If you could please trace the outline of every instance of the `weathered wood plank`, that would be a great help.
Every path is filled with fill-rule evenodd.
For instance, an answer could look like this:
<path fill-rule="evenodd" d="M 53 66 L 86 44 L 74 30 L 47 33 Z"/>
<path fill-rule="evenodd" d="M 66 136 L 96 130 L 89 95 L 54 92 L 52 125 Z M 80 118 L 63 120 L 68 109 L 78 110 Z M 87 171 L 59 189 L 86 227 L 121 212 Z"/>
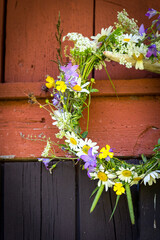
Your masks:
<path fill-rule="evenodd" d="M 79 228 L 80 235 L 80 239 L 87 240 L 91 239 L 94 240 L 100 239 L 111 240 L 115 240 L 116 236 L 114 230 L 114 225 L 113 218 L 109 223 L 109 219 L 110 217 L 112 212 L 110 199 L 109 192 L 105 193 L 103 193 L 96 207 L 92 213 L 90 215 L 90 208 L 92 204 L 94 197 L 90 198 L 91 194 L 96 187 L 97 185 L 97 181 L 91 181 L 88 177 L 85 170 L 83 172 L 81 168 L 79 171 L 79 208 L 80 230 Z"/>
<path fill-rule="evenodd" d="M 120 239 L 129 240 L 137 240 L 138 238 L 138 233 L 139 235 L 138 228 L 138 192 L 137 188 L 133 186 L 131 189 L 132 195 L 133 204 L 134 208 L 135 220 L 135 225 L 132 225 L 130 219 L 129 213 L 127 200 L 126 195 L 121 195 L 115 212 L 113 217 L 114 219 L 115 228 L 116 236 L 116 240 L 122 240 Z M 116 194 L 111 189 L 111 198 L 113 208 L 115 206 L 116 198 Z"/>
<path fill-rule="evenodd" d="M 41 231 L 42 235 L 42 240 L 50 239 L 59 240 L 75 240 L 75 227 L 76 223 L 75 214 L 75 174 L 74 169 L 75 171 L 74 164 L 70 161 L 68 162 L 58 163 L 56 168 L 51 175 L 49 173 L 43 166 L 42 171 L 42 227 Z"/>
<path fill-rule="evenodd" d="M 135 19 L 138 20 L 138 24 L 139 26 L 143 23 L 146 29 L 151 24 L 151 20 L 148 20 L 148 17 L 145 16 L 145 14 L 148 10 L 148 8 L 160 9 L 160 1 L 158 0 L 153 1 L 151 0 L 144 1 L 134 0 L 135 1 L 117 0 L 108 1 L 100 0 L 96 0 L 95 15 L 95 34 L 99 33 L 100 32 L 102 28 L 107 28 L 111 25 L 112 26 L 114 26 L 114 22 L 118 21 L 117 20 L 117 11 L 121 12 L 124 8 L 127 11 L 130 17 Z M 107 66 L 107 69 L 110 75 L 111 79 L 130 79 L 135 78 L 133 79 L 142 78 L 147 78 L 158 77 L 158 74 L 156 74 L 146 71 L 132 69 L 128 69 L 125 67 L 117 63 L 110 61 L 112 62 L 106 62 Z M 105 79 L 107 76 L 104 70 L 99 71 L 95 72 L 95 78 L 98 79 Z"/>
<path fill-rule="evenodd" d="M 93 0 L 84 0 L 76 1 L 72 0 L 68 1 L 64 0 L 50 0 L 42 1 L 22 0 L 24 1 L 8 0 L 7 17 L 7 28 L 6 51 L 6 82 L 24 82 L 29 81 L 33 82 L 38 81 L 43 81 L 46 75 L 51 75 L 56 79 L 58 72 L 57 65 L 50 61 L 52 60 L 56 60 L 56 50 L 57 44 L 55 36 L 56 27 L 59 11 L 61 15 L 63 34 L 65 35 L 69 32 L 80 32 L 86 36 L 92 35 L 93 23 Z"/>
<path fill-rule="evenodd" d="M 4 197 L 3 190 L 4 178 L 3 163 L 0 162 L 0 240 L 3 240 L 4 238 L 4 213 L 3 202 L 4 204 L 3 199 L 3 195 Z"/>
<path fill-rule="evenodd" d="M 3 66 L 4 62 L 3 63 L 4 58 L 3 60 L 4 54 L 4 39 L 5 41 L 4 36 L 4 28 L 5 26 L 4 21 L 5 17 L 4 19 L 6 13 L 5 12 L 5 0 L 0 0 L 0 82 L 4 81 L 3 80 L 2 78 L 4 77 L 3 70 L 4 70 Z"/>
<path fill-rule="evenodd" d="M 140 239 L 142 240 L 149 239 L 153 238 L 152 239 L 158 240 L 160 235 L 160 190 L 159 192 L 160 186 L 160 180 L 158 180 L 157 183 L 152 185 L 153 186 L 148 186 L 140 185 L 140 190 L 139 209 L 140 209 L 139 216 L 139 221 Z"/>
<path fill-rule="evenodd" d="M 40 163 L 25 163 L 5 163 L 4 170 L 5 175 L 4 176 L 4 239 L 9 240 L 15 240 L 19 239 L 24 240 L 30 239 L 31 240 L 40 240 L 40 223 L 41 219 L 40 202 Z"/>
<path fill-rule="evenodd" d="M 160 95 L 160 78 L 155 78 L 153 79 L 141 79 L 123 80 L 119 80 L 113 81 L 118 96 L 141 95 L 145 96 L 148 95 Z M 10 83 L 0 84 L 0 99 L 3 100 L 12 100 L 27 99 L 29 93 L 33 93 L 37 98 L 45 98 L 50 96 L 48 92 L 48 94 L 43 91 L 42 90 L 42 86 L 44 86 L 45 82 L 44 80 L 44 82 L 32 83 L 28 82 L 22 83 L 21 82 L 15 83 Z M 93 96 L 91 97 L 104 96 L 116 96 L 115 92 L 113 88 L 108 80 L 98 80 L 94 86 L 96 88 L 100 91 L 91 95 Z"/>
<path fill-rule="evenodd" d="M 157 141 L 160 136 L 160 121 L 159 123 L 160 115 L 160 101 L 159 97 L 154 97 L 121 97 L 118 99 L 110 97 L 104 98 L 106 97 L 93 98 L 90 109 L 90 121 L 88 137 L 97 142 L 100 148 L 107 144 L 109 144 L 114 150 L 116 156 L 140 156 L 142 153 L 147 154 L 152 154 L 152 150 Z M 55 133 L 57 133 L 57 127 L 52 125 L 52 120 L 47 112 L 39 108 L 38 106 L 29 104 L 25 101 L 19 101 L 15 102 L 9 101 L 3 101 L 1 104 L 0 135 L 0 143 L 1 147 L 0 151 L 0 155 L 13 155 L 17 158 L 32 158 L 40 157 L 42 151 L 46 143 L 39 141 L 32 141 L 24 139 L 20 136 L 20 132 L 26 135 L 38 136 L 42 133 L 56 142 Z M 81 118 L 81 126 L 84 131 L 86 128 L 87 113 L 85 111 L 84 114 L 85 120 Z M 55 146 L 55 153 L 59 156 L 64 156 L 64 152 L 61 152 L 59 148 Z"/>

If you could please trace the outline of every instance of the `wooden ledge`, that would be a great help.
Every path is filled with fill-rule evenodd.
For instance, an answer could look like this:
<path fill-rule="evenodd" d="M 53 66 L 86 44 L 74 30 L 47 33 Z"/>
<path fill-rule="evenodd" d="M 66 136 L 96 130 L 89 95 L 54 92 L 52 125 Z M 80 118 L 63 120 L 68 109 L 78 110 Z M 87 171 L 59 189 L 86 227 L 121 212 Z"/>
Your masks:
<path fill-rule="evenodd" d="M 113 83 L 116 89 L 118 96 L 127 96 L 136 95 L 141 96 L 156 95 L 160 95 L 160 78 L 151 78 L 149 79 L 143 79 L 121 80 L 113 80 Z M 44 98 L 49 97 L 49 93 L 45 93 L 42 89 L 44 82 L 18 82 L 14 83 L 1 83 L 0 86 L 0 100 L 16 100 L 27 99 L 29 93 L 34 93 L 34 95 L 38 98 Z M 93 97 L 97 97 L 106 96 L 114 97 L 116 96 L 115 92 L 110 83 L 109 80 L 97 80 L 95 85 L 93 85 L 93 88 L 96 88 L 100 91 L 97 93 L 93 93 Z"/>

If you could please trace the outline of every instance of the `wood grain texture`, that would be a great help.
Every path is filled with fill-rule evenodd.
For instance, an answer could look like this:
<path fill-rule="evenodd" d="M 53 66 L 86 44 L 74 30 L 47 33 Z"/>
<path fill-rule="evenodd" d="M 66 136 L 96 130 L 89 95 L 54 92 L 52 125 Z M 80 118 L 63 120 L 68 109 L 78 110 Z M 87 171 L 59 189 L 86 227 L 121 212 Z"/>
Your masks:
<path fill-rule="evenodd" d="M 153 239 L 159 239 L 160 233 L 160 190 L 159 192 L 160 184 L 160 180 L 158 180 L 157 183 L 152 185 L 153 186 L 148 186 L 140 185 L 140 190 L 139 209 L 139 223 L 140 235 L 140 239 L 142 239 L 143 240 L 152 238 Z"/>
<path fill-rule="evenodd" d="M 90 209 L 95 195 L 90 199 L 89 199 L 93 191 L 96 187 L 97 185 L 97 181 L 92 181 L 88 178 L 86 170 L 82 172 L 82 169 L 79 169 L 79 208 L 80 230 L 79 228 L 80 235 L 80 239 L 87 240 L 91 239 L 94 240 L 100 239 L 111 240 L 115 240 L 116 238 L 113 219 L 109 221 L 112 211 L 112 207 L 111 205 L 109 192 L 103 192 L 101 197 L 96 207 L 92 213 L 90 215 Z"/>
<path fill-rule="evenodd" d="M 136 0 L 132 1 L 120 0 L 111 0 L 113 1 L 105 0 L 96 0 L 95 11 L 95 34 L 99 33 L 100 32 L 102 28 L 107 28 L 111 25 L 112 27 L 117 20 L 117 11 L 121 11 L 125 8 L 128 13 L 130 18 L 134 18 L 134 19 L 138 20 L 138 26 L 139 26 L 143 23 L 146 29 L 150 25 L 152 21 L 147 19 L 149 18 L 145 16 L 145 14 L 148 10 L 148 8 L 160 9 L 160 1 L 158 0 L 153 1 L 151 0 L 142 1 Z M 126 79 L 149 78 L 158 77 L 158 74 L 155 74 L 147 71 L 135 70 L 134 68 L 130 69 L 128 69 L 125 67 L 114 62 L 105 63 L 107 64 L 107 69 L 110 75 L 111 79 Z M 106 74 L 104 70 L 99 71 L 95 72 L 95 78 L 98 79 L 104 79 L 106 78 Z"/>
<path fill-rule="evenodd" d="M 4 165 L 1 161 L 0 164 L 0 240 L 3 240 L 4 238 L 4 205 L 3 207 L 4 203 L 3 199 L 4 193 L 3 191 L 4 187 L 3 189 L 4 183 Z"/>
<path fill-rule="evenodd" d="M 116 240 L 122 240 L 120 239 L 129 240 L 137 240 L 139 235 L 138 222 L 139 209 L 138 208 L 138 194 L 139 194 L 136 186 L 132 186 L 131 188 L 132 198 L 134 208 L 135 220 L 135 225 L 132 225 L 131 222 L 129 214 L 127 199 L 126 194 L 121 195 L 115 212 L 113 217 L 115 226 L 116 238 Z M 114 208 L 116 200 L 116 195 L 111 188 L 111 199 L 112 205 Z"/>
<path fill-rule="evenodd" d="M 93 0 L 83 0 L 77 1 L 73 0 L 69 1 L 63 0 L 45 0 L 47 1 L 38 0 L 34 1 L 30 0 L 16 1 L 16 0 L 8 1 L 7 16 L 7 28 L 6 51 L 6 69 L 5 82 L 24 82 L 28 81 L 32 82 L 44 80 L 46 75 L 51 75 L 56 79 L 58 72 L 57 65 L 50 61 L 52 60 L 56 60 L 56 50 L 57 44 L 55 36 L 56 26 L 58 19 L 58 15 L 60 10 L 63 31 L 63 35 L 65 35 L 69 32 L 79 32 L 86 36 L 92 35 L 93 23 Z"/>
<path fill-rule="evenodd" d="M 4 65 L 3 61 L 4 47 L 4 26 L 5 28 L 4 23 L 4 16 L 5 12 L 4 11 L 5 7 L 4 6 L 5 2 L 4 0 L 0 0 L 0 82 L 2 82 L 3 74 L 3 63 Z"/>
<path fill-rule="evenodd" d="M 141 95 L 145 96 L 148 95 L 160 95 L 160 78 L 156 78 L 152 79 L 141 79 L 123 80 L 119 80 L 113 81 L 116 91 L 118 96 Z M 15 83 L 6 83 L 0 84 L 0 99 L 3 100 L 14 100 L 27 99 L 29 93 L 33 93 L 37 98 L 45 98 L 50 97 L 50 94 L 43 91 L 42 90 L 43 85 L 44 87 L 44 82 L 33 83 L 27 82 L 23 83 L 19 82 Z M 98 89 L 100 91 L 91 95 L 93 96 L 91 97 L 104 96 L 116 96 L 115 91 L 112 86 L 109 80 L 97 80 L 95 85 L 93 87 Z"/>
<path fill-rule="evenodd" d="M 100 148 L 107 144 L 109 144 L 114 150 L 116 156 L 140 156 L 142 153 L 147 154 L 152 154 L 152 150 L 157 141 L 160 136 L 160 98 L 149 96 L 147 97 L 121 97 L 118 99 L 110 97 L 97 97 L 92 99 L 90 110 L 90 121 L 88 138 L 92 138 L 92 141 L 97 142 Z M 13 155 L 17 158 L 33 158 L 40 157 L 42 151 L 45 146 L 45 143 L 40 141 L 32 141 L 24 139 L 20 136 L 20 132 L 26 135 L 38 136 L 42 134 L 52 138 L 53 141 L 58 142 L 54 134 L 58 132 L 56 126 L 52 126 L 52 120 L 47 112 L 36 105 L 31 105 L 24 101 L 2 101 L 0 107 L 1 111 L 0 128 L 0 155 Z M 86 129 L 87 114 L 84 110 L 84 119 L 82 118 L 80 123 L 83 131 Z M 64 156 L 64 153 L 59 148 L 55 146 L 55 152 L 57 156 Z"/>
<path fill-rule="evenodd" d="M 5 174 L 4 181 L 4 239 L 9 240 L 15 240 L 19 239 L 24 240 L 30 239 L 31 240 L 40 240 L 40 163 L 6 163 L 4 169 Z"/>
<path fill-rule="evenodd" d="M 42 171 L 42 222 L 41 239 L 44 240 L 48 239 L 53 240 L 75 240 L 75 229 L 76 221 L 75 216 L 76 218 L 75 211 L 75 172 L 74 164 L 70 161 L 66 162 L 60 163 L 59 162 L 56 168 L 51 175 L 49 173 L 43 166 Z"/>

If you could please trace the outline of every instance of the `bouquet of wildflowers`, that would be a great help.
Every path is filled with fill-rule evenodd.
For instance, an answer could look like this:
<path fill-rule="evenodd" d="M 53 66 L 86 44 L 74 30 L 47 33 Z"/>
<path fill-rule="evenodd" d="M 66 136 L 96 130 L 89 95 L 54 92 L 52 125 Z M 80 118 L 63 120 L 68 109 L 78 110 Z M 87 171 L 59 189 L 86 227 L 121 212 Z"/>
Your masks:
<path fill-rule="evenodd" d="M 59 70 L 59 76 L 55 79 L 51 76 L 47 76 L 46 81 L 46 89 L 51 92 L 52 101 L 47 99 L 45 105 L 40 104 L 34 97 L 34 102 L 39 104 L 41 108 L 45 108 L 49 113 L 53 121 L 53 125 L 56 125 L 59 131 L 55 137 L 59 139 L 64 139 L 64 143 L 58 145 L 62 150 L 66 151 L 70 154 L 70 158 L 81 162 L 83 169 L 87 170 L 88 177 L 93 180 L 97 180 L 97 186 L 92 195 L 96 194 L 90 211 L 93 211 L 103 191 L 108 191 L 109 188 L 113 188 L 117 196 L 115 208 L 121 195 L 125 193 L 127 197 L 131 221 L 134 225 L 134 214 L 132 201 L 130 187 L 140 182 L 146 184 L 152 185 L 160 176 L 160 142 L 155 147 L 153 157 L 148 161 L 145 156 L 142 156 L 142 160 L 139 165 L 130 164 L 115 157 L 112 148 L 107 144 L 100 150 L 98 144 L 87 137 L 88 133 L 89 119 L 89 109 L 91 102 L 91 93 L 99 91 L 93 88 L 94 78 L 88 79 L 93 68 L 98 69 L 104 67 L 113 87 L 114 87 L 106 68 L 106 52 L 111 52 L 113 55 L 120 54 L 120 64 L 124 64 L 128 68 L 132 67 L 132 64 L 122 57 L 126 54 L 136 61 L 135 69 L 143 69 L 143 63 L 144 59 L 151 60 L 153 64 L 160 61 L 160 37 L 159 33 L 160 27 L 160 17 L 159 12 L 150 8 L 146 15 L 150 18 L 155 15 L 159 15 L 157 20 L 154 20 L 149 28 L 145 29 L 143 23 L 139 28 L 135 19 L 129 19 L 126 11 L 124 10 L 118 14 L 118 21 L 115 25 L 115 27 L 111 26 L 105 29 L 102 29 L 100 33 L 90 39 L 79 33 L 68 33 L 62 40 L 74 41 L 74 46 L 70 50 L 68 55 L 65 48 L 65 54 L 69 59 L 68 63 L 63 63 L 61 44 L 62 32 L 60 29 L 60 17 L 58 21 L 56 38 L 59 43 L 57 58 L 57 62 Z M 47 169 L 51 171 L 57 164 L 52 164 L 52 160 L 56 158 L 54 151 L 54 142 L 49 138 L 39 161 L 43 161 Z M 87 108 L 88 115 L 86 131 L 82 132 L 79 121 L 85 108 Z"/>

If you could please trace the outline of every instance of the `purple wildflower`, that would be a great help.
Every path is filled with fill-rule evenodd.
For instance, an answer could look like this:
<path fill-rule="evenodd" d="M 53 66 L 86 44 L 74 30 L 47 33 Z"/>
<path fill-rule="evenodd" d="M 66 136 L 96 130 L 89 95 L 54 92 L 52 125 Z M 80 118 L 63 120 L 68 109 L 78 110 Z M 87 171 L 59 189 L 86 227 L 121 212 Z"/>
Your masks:
<path fill-rule="evenodd" d="M 96 161 L 97 163 L 96 156 L 97 155 L 92 155 L 92 149 L 91 147 L 88 151 L 88 155 L 81 155 L 80 158 L 85 162 L 84 167 L 86 169 L 90 167 L 96 167 Z"/>
<path fill-rule="evenodd" d="M 145 14 L 149 19 L 156 15 L 157 13 L 158 12 L 154 9 L 153 8 L 149 8 L 148 12 Z"/>
<path fill-rule="evenodd" d="M 144 25 L 144 24 L 141 24 L 140 28 L 139 29 L 139 33 L 142 37 L 145 32 Z"/>
<path fill-rule="evenodd" d="M 52 102 L 55 107 L 59 107 L 61 97 L 60 99 L 60 97 L 59 93 L 55 93 L 54 96 L 53 100 L 52 101 Z"/>
<path fill-rule="evenodd" d="M 160 31 L 160 14 L 157 19 L 153 21 L 152 20 L 152 25 L 156 24 L 156 30 L 159 31 Z"/>
<path fill-rule="evenodd" d="M 49 165 L 50 159 L 48 158 L 38 158 L 39 161 L 42 161 L 45 166 L 46 169 L 49 170 Z"/>
<path fill-rule="evenodd" d="M 72 77 L 76 78 L 74 77 L 79 77 L 78 73 L 76 71 L 78 67 L 78 65 L 73 65 L 73 67 L 71 62 L 65 67 L 66 66 L 61 66 L 60 68 L 65 74 L 65 78 L 67 82 L 70 78 L 70 77 L 74 78 Z"/>
<path fill-rule="evenodd" d="M 155 58 L 156 56 L 157 58 L 157 52 L 158 52 L 156 48 L 156 45 L 154 44 L 150 46 L 149 45 L 148 51 L 146 55 L 147 58 L 148 56 L 148 58 L 152 56 L 153 54 Z"/>

